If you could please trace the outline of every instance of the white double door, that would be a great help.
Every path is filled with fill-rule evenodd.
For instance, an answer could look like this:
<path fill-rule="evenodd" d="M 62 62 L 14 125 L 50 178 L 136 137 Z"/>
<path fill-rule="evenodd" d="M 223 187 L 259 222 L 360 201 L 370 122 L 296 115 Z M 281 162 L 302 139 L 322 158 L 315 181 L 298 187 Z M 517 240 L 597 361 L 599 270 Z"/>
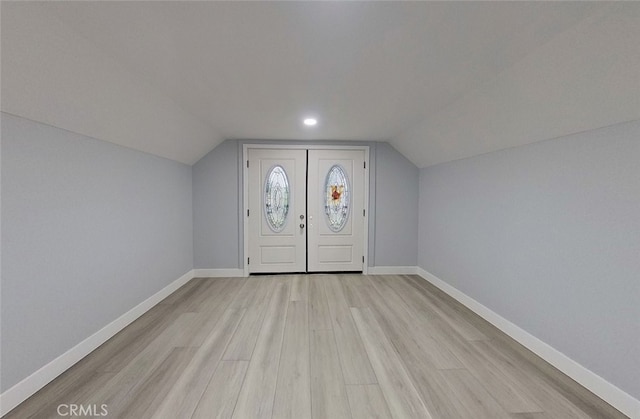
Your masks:
<path fill-rule="evenodd" d="M 365 214 L 365 150 L 327 149 L 264 149 L 248 148 L 247 153 L 247 172 L 248 202 L 246 214 L 248 221 L 248 267 L 250 273 L 353 271 L 362 271 L 364 266 Z"/>

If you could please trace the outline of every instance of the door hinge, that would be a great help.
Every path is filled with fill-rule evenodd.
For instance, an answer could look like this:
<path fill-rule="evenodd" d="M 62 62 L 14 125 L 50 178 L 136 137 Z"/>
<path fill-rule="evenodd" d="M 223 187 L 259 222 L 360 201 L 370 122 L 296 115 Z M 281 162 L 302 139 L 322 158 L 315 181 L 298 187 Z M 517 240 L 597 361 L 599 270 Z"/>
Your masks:
<path fill-rule="evenodd" d="M 247 211 L 247 217 L 249 217 L 250 210 L 248 208 Z"/>
<path fill-rule="evenodd" d="M 362 257 L 362 262 L 364 263 L 365 262 L 364 257 L 363 255 Z"/>
<path fill-rule="evenodd" d="M 249 160 L 247 160 L 246 165 L 247 168 L 249 168 Z"/>
<path fill-rule="evenodd" d="M 248 266 L 250 263 L 250 259 L 248 256 L 247 261 Z"/>
<path fill-rule="evenodd" d="M 367 210 L 363 209 L 363 215 L 364 217 L 366 212 L 365 211 Z"/>
<path fill-rule="evenodd" d="M 366 160 L 364 163 L 364 169 L 366 169 Z"/>

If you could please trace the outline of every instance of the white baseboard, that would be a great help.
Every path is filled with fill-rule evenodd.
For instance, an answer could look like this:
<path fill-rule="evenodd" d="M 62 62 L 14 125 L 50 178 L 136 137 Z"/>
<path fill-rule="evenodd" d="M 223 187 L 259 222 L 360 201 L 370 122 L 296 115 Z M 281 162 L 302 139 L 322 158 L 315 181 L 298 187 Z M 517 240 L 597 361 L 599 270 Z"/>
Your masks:
<path fill-rule="evenodd" d="M 544 342 L 517 326 L 459 290 L 421 268 L 417 266 L 417 274 L 452 297 L 495 326 L 509 336 L 564 373 L 614 407 L 631 418 L 640 418 L 640 401 L 625 392 Z"/>
<path fill-rule="evenodd" d="M 3 416 L 72 366 L 116 334 L 194 277 L 194 271 L 191 270 L 121 316 L 58 357 L 0 395 L 0 416 Z"/>
<path fill-rule="evenodd" d="M 244 269 L 194 269 L 194 278 L 206 278 L 229 277 L 244 277 Z"/>
<path fill-rule="evenodd" d="M 368 274 L 371 275 L 413 275 L 417 274 L 417 266 L 375 266 L 368 268 Z"/>

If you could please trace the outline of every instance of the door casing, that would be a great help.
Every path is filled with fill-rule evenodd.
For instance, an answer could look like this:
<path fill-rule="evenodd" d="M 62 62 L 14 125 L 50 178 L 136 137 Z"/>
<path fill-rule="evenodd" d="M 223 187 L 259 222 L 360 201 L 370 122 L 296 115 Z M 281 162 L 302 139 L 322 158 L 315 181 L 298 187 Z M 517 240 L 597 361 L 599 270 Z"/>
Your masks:
<path fill-rule="evenodd" d="M 248 193 L 248 169 L 246 163 L 248 159 L 248 149 L 274 149 L 291 150 L 295 149 L 310 150 L 364 150 L 366 167 L 364 179 L 364 203 L 365 207 L 363 245 L 363 253 L 364 257 L 363 268 L 363 274 L 368 274 L 368 252 L 369 230 L 369 170 L 370 166 L 369 157 L 370 146 L 350 146 L 328 145 L 313 145 L 295 144 L 291 145 L 283 144 L 274 145 L 268 144 L 243 144 L 242 172 L 243 198 L 242 210 L 243 224 L 243 256 L 242 254 L 244 276 L 249 277 L 249 266 L 247 258 L 249 254 L 249 226 L 247 214 L 249 200 Z"/>

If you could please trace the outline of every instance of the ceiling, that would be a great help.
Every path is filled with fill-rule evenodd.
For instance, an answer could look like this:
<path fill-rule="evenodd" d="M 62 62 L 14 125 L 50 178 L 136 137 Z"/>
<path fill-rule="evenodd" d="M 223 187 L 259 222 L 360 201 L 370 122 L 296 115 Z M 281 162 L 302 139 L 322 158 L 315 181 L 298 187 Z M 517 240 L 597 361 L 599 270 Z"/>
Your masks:
<path fill-rule="evenodd" d="M 388 141 L 418 167 L 422 167 L 640 118 L 640 3 L 539 2 L 102 2 L 2 2 L 2 111 L 193 165 L 224 139 L 345 140 Z M 303 127 L 301 119 L 311 114 L 320 120 L 315 128 Z"/>

